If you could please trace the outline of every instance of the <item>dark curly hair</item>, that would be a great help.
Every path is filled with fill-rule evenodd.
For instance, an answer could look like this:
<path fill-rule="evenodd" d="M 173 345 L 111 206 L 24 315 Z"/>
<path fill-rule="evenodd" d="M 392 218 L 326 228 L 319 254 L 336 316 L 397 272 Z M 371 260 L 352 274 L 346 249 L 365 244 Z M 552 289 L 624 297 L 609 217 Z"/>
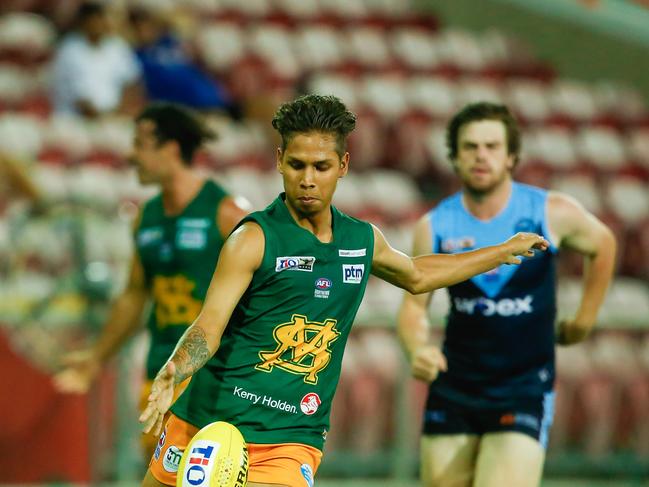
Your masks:
<path fill-rule="evenodd" d="M 136 121 L 149 120 L 155 123 L 155 134 L 160 144 L 173 140 L 178 143 L 183 161 L 186 165 L 191 165 L 195 152 L 207 141 L 216 139 L 216 133 L 206 126 L 201 117 L 190 109 L 179 104 L 167 103 L 155 103 L 148 106 L 137 116 Z"/>
<path fill-rule="evenodd" d="M 287 144 L 297 133 L 319 132 L 333 134 L 336 138 L 336 151 L 341 158 L 345 153 L 347 136 L 355 129 L 356 118 L 337 97 L 309 94 L 300 97 L 292 101 L 281 105 L 273 117 L 272 124 L 281 136 L 282 140 L 282 152 L 286 149 Z"/>
<path fill-rule="evenodd" d="M 505 105 L 488 102 L 479 102 L 467 105 L 452 118 L 447 126 L 446 137 L 446 142 L 449 160 L 453 160 L 457 159 L 459 130 L 466 124 L 477 121 L 490 120 L 501 121 L 505 127 L 506 132 L 508 153 L 514 156 L 514 164 L 518 163 L 521 146 L 521 136 L 517 122 L 509 110 Z"/>

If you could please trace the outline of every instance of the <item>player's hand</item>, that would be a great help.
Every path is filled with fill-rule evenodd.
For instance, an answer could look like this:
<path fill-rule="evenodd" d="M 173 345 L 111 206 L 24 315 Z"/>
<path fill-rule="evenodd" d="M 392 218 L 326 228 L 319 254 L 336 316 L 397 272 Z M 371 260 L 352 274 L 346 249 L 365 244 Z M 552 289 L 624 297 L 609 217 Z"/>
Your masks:
<path fill-rule="evenodd" d="M 94 350 L 90 349 L 81 351 L 72 352 L 66 355 L 60 360 L 64 368 L 54 376 L 53 381 L 56 390 L 63 393 L 79 394 L 83 394 L 87 393 L 99 372 L 101 368 L 101 364 Z"/>
<path fill-rule="evenodd" d="M 539 235 L 533 233 L 519 232 L 506 241 L 505 244 L 507 246 L 509 254 L 506 258 L 506 264 L 519 264 L 523 261 L 518 256 L 529 257 L 534 257 L 534 250 L 540 250 L 545 251 L 549 246 L 549 242 Z"/>
<path fill-rule="evenodd" d="M 146 408 L 140 416 L 139 420 L 143 425 L 143 432 L 146 433 L 152 432 L 155 436 L 159 436 L 164 425 L 164 419 L 165 415 L 171 406 L 173 401 L 174 392 L 175 364 L 169 360 L 157 375 L 152 384 L 151 391 Z"/>
<path fill-rule="evenodd" d="M 556 341 L 558 344 L 566 346 L 578 343 L 584 340 L 589 334 L 592 328 L 592 325 L 580 322 L 576 320 L 564 320 L 559 323 L 556 335 Z"/>
<path fill-rule="evenodd" d="M 447 362 L 445 357 L 438 347 L 431 345 L 420 346 L 413 354 L 410 361 L 411 365 L 411 375 L 416 379 L 430 383 L 436 379 L 440 371 L 447 371 Z"/>

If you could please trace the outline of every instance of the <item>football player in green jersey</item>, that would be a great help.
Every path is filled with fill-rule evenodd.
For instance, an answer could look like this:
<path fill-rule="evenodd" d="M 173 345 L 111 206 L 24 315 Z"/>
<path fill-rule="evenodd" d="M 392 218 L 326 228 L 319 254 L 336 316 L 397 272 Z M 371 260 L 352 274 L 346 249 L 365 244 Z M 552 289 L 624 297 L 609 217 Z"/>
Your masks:
<path fill-rule="evenodd" d="M 153 104 L 145 109 L 136 119 L 133 153 L 130 159 L 137 172 L 140 183 L 159 185 L 160 192 L 142 206 L 134 233 L 136 249 L 132 258 L 128 283 L 113 304 L 106 323 L 99 337 L 91 348 L 70 353 L 63 360 L 65 367 L 54 379 L 59 392 L 85 393 L 105 363 L 141 328 L 143 309 L 150 300 L 153 304 L 148 321 L 151 343 L 147 358 L 147 379 L 143 387 L 141 405 L 145 405 L 154 376 L 173 350 L 178 339 L 198 315 L 223 243 L 233 228 L 249 211 L 247 201 L 228 195 L 218 184 L 201 176 L 191 167 L 195 153 L 203 143 L 213 138 L 214 134 L 197 115 L 182 106 L 171 104 Z M 158 440 L 152 435 L 143 435 L 142 442 L 145 452 L 150 458 Z"/>
<path fill-rule="evenodd" d="M 143 486 L 176 485 L 179 456 L 198 429 L 213 421 L 227 421 L 239 428 L 248 444 L 249 458 L 248 486 L 312 486 L 329 423 L 329 411 L 339 376 L 344 347 L 370 273 L 412 293 L 422 293 L 450 285 L 503 264 L 517 264 L 536 249 L 546 250 L 548 243 L 536 234 L 520 233 L 501 244 L 457 255 L 429 255 L 412 258 L 392 248 L 374 225 L 349 217 L 330 204 L 339 178 L 347 174 L 350 159 L 345 140 L 355 125 L 355 116 L 334 96 L 307 95 L 280 106 L 272 122 L 283 141 L 277 151 L 277 168 L 283 179 L 285 191 L 268 208 L 245 217 L 225 243 L 201 312 L 155 378 L 148 405 L 140 418 L 146 432 L 162 433 Z M 206 448 L 190 452 L 193 467 L 185 472 L 188 484 L 199 485 L 208 476 L 202 465 L 209 465 L 213 451 Z M 164 418 L 173 402 L 174 387 L 191 376 L 193 380 L 173 406 L 170 420 L 164 425 Z"/>

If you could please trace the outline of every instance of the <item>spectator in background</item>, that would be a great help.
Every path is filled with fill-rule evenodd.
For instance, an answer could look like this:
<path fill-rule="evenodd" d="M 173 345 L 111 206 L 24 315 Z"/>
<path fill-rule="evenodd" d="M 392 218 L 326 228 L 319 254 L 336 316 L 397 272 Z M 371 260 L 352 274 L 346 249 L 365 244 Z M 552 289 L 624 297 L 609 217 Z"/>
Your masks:
<path fill-rule="evenodd" d="M 142 71 L 144 82 L 149 99 L 153 101 L 166 101 L 180 103 L 199 110 L 220 110 L 231 111 L 233 105 L 230 96 L 223 87 L 198 68 L 178 37 L 172 32 L 162 15 L 145 8 L 133 8 L 130 13 L 130 20 L 133 31 L 136 52 Z"/>
<path fill-rule="evenodd" d="M 74 31 L 65 36 L 57 50 L 54 63 L 53 84 L 54 109 L 60 113 L 72 113 L 90 117 L 121 110 L 137 110 L 139 100 L 137 83 L 140 76 L 139 64 L 125 40 L 110 34 L 110 27 L 105 8 L 102 4 L 87 2 L 79 7 Z"/>

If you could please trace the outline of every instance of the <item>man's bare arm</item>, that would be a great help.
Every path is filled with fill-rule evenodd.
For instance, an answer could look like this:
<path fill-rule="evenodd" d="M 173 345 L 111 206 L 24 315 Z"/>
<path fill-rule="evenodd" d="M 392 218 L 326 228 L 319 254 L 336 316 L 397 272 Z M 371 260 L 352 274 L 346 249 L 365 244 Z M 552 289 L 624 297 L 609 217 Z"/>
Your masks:
<path fill-rule="evenodd" d="M 427 315 L 427 309 L 433 293 L 412 294 L 406 291 L 403 296 L 403 300 L 398 315 L 397 329 L 399 337 L 406 352 L 410 359 L 416 349 L 428 342 L 428 335 L 429 325 Z M 416 257 L 430 253 L 432 246 L 432 238 L 430 226 L 427 216 L 423 216 L 417 223 L 415 228 L 414 235 L 412 255 Z"/>
<path fill-rule="evenodd" d="M 403 300 L 397 317 L 397 332 L 408 359 L 413 377 L 429 382 L 436 378 L 440 370 L 446 370 L 447 366 L 445 358 L 437 346 L 430 343 L 430 324 L 428 319 L 427 312 L 433 292 L 415 295 L 406 291 L 403 296 Z M 415 229 L 412 255 L 417 256 L 430 253 L 432 246 L 432 233 L 429 219 L 427 214 L 417 222 Z"/>
<path fill-rule="evenodd" d="M 111 358 L 124 344 L 131 337 L 139 330 L 142 324 L 142 315 L 145 305 L 150 297 L 150 291 L 146 285 L 143 266 L 136 251 L 131 262 L 131 269 L 127 287 L 115 301 L 111 308 L 107 322 L 98 340 L 93 348 L 102 363 Z"/>
<path fill-rule="evenodd" d="M 173 402 L 174 386 L 190 377 L 202 367 L 218 349 L 222 335 L 236 306 L 248 287 L 263 258 L 265 242 L 263 232 L 257 224 L 248 222 L 233 232 L 224 245 L 201 311 L 195 321 L 184 333 L 171 356 L 158 373 L 152 385 L 147 405 L 139 419 L 144 425 L 142 430 L 146 433 L 152 432 L 157 435 L 161 432 L 165 415 Z"/>
<path fill-rule="evenodd" d="M 459 254 L 429 254 L 411 258 L 391 247 L 381 232 L 374 226 L 375 243 L 372 270 L 374 275 L 414 294 L 426 293 L 464 281 L 475 275 L 480 274 L 504 264 L 521 264 L 520 256 L 532 256 L 535 249 L 546 250 L 549 243 L 539 235 L 528 233 L 519 233 L 501 244 Z"/>
<path fill-rule="evenodd" d="M 571 344 L 581 341 L 589 334 L 596 322 L 598 312 L 604 300 L 606 292 L 612 278 L 615 264 L 616 246 L 615 238 L 611 230 L 573 198 L 560 193 L 552 192 L 548 198 L 548 215 L 550 230 L 560 247 L 576 251 L 585 257 L 584 265 L 582 295 L 579 307 L 573 319 L 560 324 L 558 340 L 560 344 Z"/>
<path fill-rule="evenodd" d="M 174 382 L 178 384 L 192 375 L 205 364 L 218 348 L 224 330 L 235 307 L 251 282 L 254 273 L 261 263 L 264 250 L 264 235 L 260 227 L 253 223 L 246 223 L 234 232 L 226 242 L 221 252 L 217 266 L 200 313 L 194 322 L 184 333 L 169 360 L 175 364 L 175 375 Z"/>

